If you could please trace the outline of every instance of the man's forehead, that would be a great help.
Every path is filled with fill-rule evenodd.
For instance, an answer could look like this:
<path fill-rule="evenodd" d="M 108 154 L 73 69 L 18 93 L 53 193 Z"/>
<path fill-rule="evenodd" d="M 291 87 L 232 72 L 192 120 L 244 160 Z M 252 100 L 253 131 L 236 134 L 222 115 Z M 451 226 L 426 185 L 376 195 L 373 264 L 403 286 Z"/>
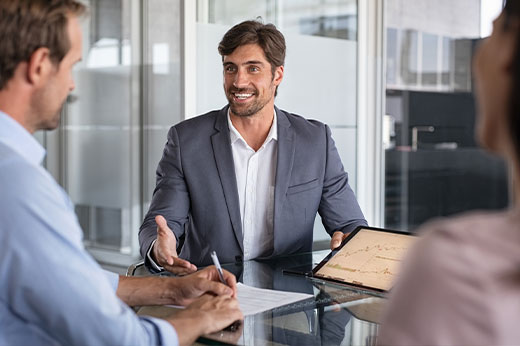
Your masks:
<path fill-rule="evenodd" d="M 224 55 L 222 60 L 224 64 L 229 62 L 240 63 L 260 63 L 267 64 L 268 62 L 265 56 L 263 49 L 257 44 L 245 44 L 237 47 L 232 53 L 228 55 Z"/>
<path fill-rule="evenodd" d="M 69 53 L 75 56 L 72 58 L 81 58 L 82 50 L 82 40 L 83 36 L 80 24 L 78 18 L 74 16 L 70 16 L 68 19 L 68 33 L 71 46 Z"/>

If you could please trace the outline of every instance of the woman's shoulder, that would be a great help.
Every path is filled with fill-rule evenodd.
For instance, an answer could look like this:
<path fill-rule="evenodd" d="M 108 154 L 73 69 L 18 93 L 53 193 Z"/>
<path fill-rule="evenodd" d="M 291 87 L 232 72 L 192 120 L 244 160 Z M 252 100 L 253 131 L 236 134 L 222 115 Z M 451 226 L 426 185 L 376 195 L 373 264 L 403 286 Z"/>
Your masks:
<path fill-rule="evenodd" d="M 465 213 L 452 217 L 435 219 L 425 224 L 419 228 L 418 233 L 421 237 L 421 242 L 426 246 L 440 246 L 443 248 L 478 247 L 485 246 L 495 242 L 494 240 L 501 242 L 508 238 L 508 240 L 517 239 L 520 243 L 520 235 L 515 226 L 520 224 L 520 218 L 514 213 L 510 211 L 475 211 Z"/>
<path fill-rule="evenodd" d="M 467 285 L 475 285 L 480 279 L 486 280 L 489 274 L 508 269 L 510 263 L 516 263 L 520 258 L 520 232 L 517 226 L 520 222 L 520 218 L 509 211 L 491 212 L 479 211 L 466 213 L 453 217 L 434 220 L 427 223 L 418 230 L 420 238 L 410 252 L 405 261 L 405 267 L 413 267 L 412 271 L 418 271 L 426 273 L 431 280 L 447 281 L 463 283 Z M 479 268 L 478 271 L 468 271 L 468 268 Z"/>
<path fill-rule="evenodd" d="M 421 227 L 419 231 L 420 237 L 404 260 L 400 277 L 392 292 L 381 335 L 382 344 L 434 344 L 453 343 L 466 344 L 485 343 L 490 338 L 496 338 L 500 328 L 500 323 L 494 323 L 497 316 L 505 316 L 504 311 L 511 312 L 503 305 L 498 304 L 496 294 L 500 292 L 500 301 L 504 301 L 504 289 L 512 284 L 499 278 L 507 278 L 505 274 L 517 273 L 517 265 L 520 260 L 520 232 L 517 226 L 520 221 L 520 217 L 509 211 L 502 212 L 472 212 L 453 217 L 434 220 Z M 507 304 L 519 299 L 515 283 L 515 290 Z"/>

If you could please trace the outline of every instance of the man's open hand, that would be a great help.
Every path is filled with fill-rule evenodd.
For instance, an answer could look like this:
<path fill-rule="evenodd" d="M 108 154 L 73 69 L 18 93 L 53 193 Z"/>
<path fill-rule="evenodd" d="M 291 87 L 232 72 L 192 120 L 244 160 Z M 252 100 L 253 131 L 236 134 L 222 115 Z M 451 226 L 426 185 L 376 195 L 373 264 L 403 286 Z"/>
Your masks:
<path fill-rule="evenodd" d="M 172 231 L 168 226 L 164 217 L 160 215 L 155 217 L 157 225 L 157 240 L 154 245 L 152 251 L 153 257 L 157 264 L 161 266 L 166 270 L 175 274 L 188 274 L 196 271 L 198 267 L 183 259 L 179 258 L 176 249 L 176 238 Z"/>

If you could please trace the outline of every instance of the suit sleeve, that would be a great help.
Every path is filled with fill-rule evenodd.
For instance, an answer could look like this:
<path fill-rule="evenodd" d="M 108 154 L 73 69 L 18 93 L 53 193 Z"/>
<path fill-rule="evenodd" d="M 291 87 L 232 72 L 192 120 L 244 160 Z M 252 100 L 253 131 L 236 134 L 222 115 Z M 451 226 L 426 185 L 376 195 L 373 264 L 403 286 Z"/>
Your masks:
<path fill-rule="evenodd" d="M 168 139 L 156 172 L 156 183 L 150 207 L 140 228 L 139 234 L 140 250 L 142 256 L 148 263 L 146 254 L 152 243 L 156 238 L 156 229 L 155 216 L 162 215 L 166 220 L 169 227 L 175 235 L 179 245 L 179 239 L 184 233 L 184 226 L 188 219 L 190 207 L 190 198 L 182 166 L 182 161 L 180 143 L 176 128 L 172 127 L 169 131 L 168 135 Z"/>
<path fill-rule="evenodd" d="M 325 124 L 326 148 L 326 163 L 323 189 L 319 208 L 319 212 L 326 231 L 331 235 L 336 231 L 349 232 L 353 231 L 357 226 L 364 225 L 368 225 L 356 199 L 355 195 L 348 183 L 348 175 L 344 170 L 340 157 L 331 134 L 330 128 Z"/>

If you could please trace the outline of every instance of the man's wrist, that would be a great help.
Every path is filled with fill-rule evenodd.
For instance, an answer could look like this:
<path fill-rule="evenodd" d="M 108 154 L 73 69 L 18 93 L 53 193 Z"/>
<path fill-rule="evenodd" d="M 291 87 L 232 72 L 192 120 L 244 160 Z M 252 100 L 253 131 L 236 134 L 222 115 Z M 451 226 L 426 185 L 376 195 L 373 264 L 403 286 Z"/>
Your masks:
<path fill-rule="evenodd" d="M 176 314 L 174 318 L 168 319 L 168 322 L 173 326 L 175 330 L 182 330 L 183 332 L 179 337 L 179 344 L 192 344 L 200 335 L 204 334 L 208 323 L 204 319 L 206 318 L 205 314 L 198 310 L 190 310 L 186 309 Z"/>
<path fill-rule="evenodd" d="M 182 305 L 182 300 L 180 296 L 180 292 L 181 282 L 179 282 L 179 278 L 165 277 L 153 277 L 158 280 L 152 282 L 154 294 L 156 296 L 157 302 L 154 304 L 161 305 Z"/>
<path fill-rule="evenodd" d="M 162 266 L 158 265 L 153 256 L 153 249 L 157 239 L 155 239 L 151 244 L 148 250 L 146 255 L 148 262 L 152 268 L 153 269 L 156 271 L 161 272 L 159 271 L 164 271 L 164 269 Z"/>
<path fill-rule="evenodd" d="M 170 277 L 166 277 L 162 279 L 163 285 L 160 290 L 162 292 L 162 296 L 166 297 L 170 302 L 167 304 L 179 305 L 183 305 L 182 289 L 181 289 L 183 282 L 179 276 L 174 278 Z"/>

